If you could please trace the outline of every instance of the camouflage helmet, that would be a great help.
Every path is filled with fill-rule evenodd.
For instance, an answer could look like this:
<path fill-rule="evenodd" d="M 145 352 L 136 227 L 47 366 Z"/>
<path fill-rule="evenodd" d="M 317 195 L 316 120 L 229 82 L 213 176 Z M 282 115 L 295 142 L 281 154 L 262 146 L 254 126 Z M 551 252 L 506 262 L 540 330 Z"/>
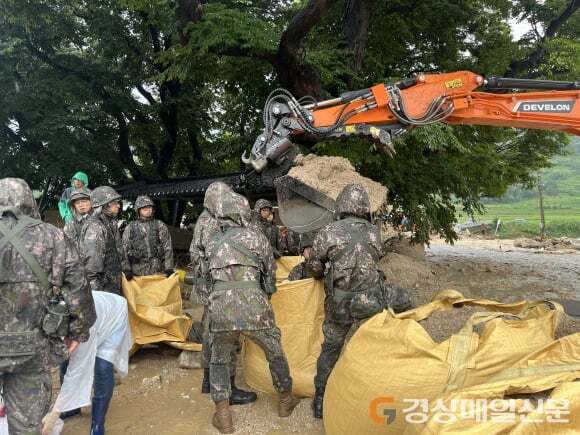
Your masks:
<path fill-rule="evenodd" d="M 352 215 L 365 218 L 369 218 L 371 209 L 370 200 L 367 191 L 359 184 L 353 183 L 353 184 L 346 185 L 338 196 L 336 201 L 337 211 L 340 217 L 344 215 Z"/>
<path fill-rule="evenodd" d="M 138 210 L 145 207 L 155 207 L 155 205 L 153 201 L 147 196 L 138 196 L 136 200 L 134 206 L 135 209 Z"/>
<path fill-rule="evenodd" d="M 0 180 L 0 208 L 7 207 L 16 207 L 24 214 L 35 219 L 40 219 L 40 214 L 35 200 L 34 199 L 32 191 L 28 185 L 23 179 L 15 178 L 4 178 Z"/>
<path fill-rule="evenodd" d="M 94 208 L 101 207 L 114 201 L 120 201 L 121 197 L 112 187 L 108 186 L 100 186 L 91 191 L 91 201 Z"/>
<path fill-rule="evenodd" d="M 248 201 L 245 197 L 230 190 L 230 192 L 223 194 L 217 204 L 215 212 L 215 217 L 224 220 L 230 220 L 240 225 L 244 224 L 249 218 L 251 212 Z"/>
<path fill-rule="evenodd" d="M 216 212 L 217 206 L 221 199 L 223 195 L 233 192 L 231 188 L 226 183 L 218 181 L 210 184 L 206 190 L 204 201 L 204 206 L 212 215 L 216 216 Z"/>
<path fill-rule="evenodd" d="M 304 233 L 300 234 L 299 239 L 299 249 L 301 253 L 305 248 L 310 247 L 312 247 L 314 238 L 314 233 L 310 232 L 308 233 Z"/>
<path fill-rule="evenodd" d="M 73 204 L 73 202 L 79 199 L 91 199 L 91 192 L 88 188 L 83 187 L 82 188 L 74 190 L 71 195 L 69 201 L 70 204 Z"/>
<path fill-rule="evenodd" d="M 268 208 L 273 209 L 273 206 L 271 202 L 265 199 L 258 199 L 255 204 L 254 207 L 254 211 L 259 213 L 262 208 Z"/>

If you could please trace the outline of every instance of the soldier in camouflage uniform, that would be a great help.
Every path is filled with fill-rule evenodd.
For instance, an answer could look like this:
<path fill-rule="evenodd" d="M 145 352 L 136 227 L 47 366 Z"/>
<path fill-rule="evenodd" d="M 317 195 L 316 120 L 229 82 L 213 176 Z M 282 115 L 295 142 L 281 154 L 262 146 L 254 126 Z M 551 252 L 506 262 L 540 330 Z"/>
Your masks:
<path fill-rule="evenodd" d="M 90 199 L 91 192 L 88 188 L 81 187 L 80 189 L 76 190 L 71 194 L 69 203 L 73 213 L 73 219 L 66 223 L 63 230 L 66 236 L 75 243 L 78 250 L 82 230 L 92 212 L 92 205 Z"/>
<path fill-rule="evenodd" d="M 370 201 L 367 193 L 363 187 L 357 184 L 351 184 L 346 186 L 337 198 L 337 209 L 339 220 L 328 225 L 321 230 L 314 239 L 312 254 L 307 266 L 315 279 L 325 278 L 325 319 L 323 325 L 324 343 L 317 364 L 317 373 L 315 379 L 315 397 L 313 401 L 313 410 L 315 418 L 322 418 L 322 403 L 327 380 L 337 361 L 346 338 L 351 328 L 359 322 L 381 311 L 385 304 L 380 275 L 377 268 L 377 264 L 383 252 L 379 229 L 370 223 Z"/>
<path fill-rule="evenodd" d="M 174 273 L 173 252 L 171 236 L 167 227 L 163 222 L 153 218 L 154 204 L 148 196 L 139 196 L 135 202 L 135 208 L 138 214 L 138 220 L 131 222 L 126 228 L 122 236 L 123 258 L 123 270 L 127 279 L 130 280 L 135 276 L 151 275 L 164 273 L 167 277 Z"/>
<path fill-rule="evenodd" d="M 42 222 L 30 189 L 24 180 L 13 178 L 0 179 L 0 383 L 3 387 L 10 435 L 41 434 L 41 419 L 49 408 L 51 395 L 50 354 L 51 344 L 41 327 L 48 300 L 47 291 L 52 288 L 58 288 L 70 311 L 68 333 L 65 340 L 70 353 L 82 342 L 89 338 L 89 330 L 95 320 L 95 308 L 90 290 L 76 250 L 70 240 L 56 227 Z"/>
<path fill-rule="evenodd" d="M 275 276 L 276 266 L 271 247 L 264 236 L 254 229 L 242 226 L 249 211 L 245 202 L 235 193 L 227 193 L 220 198 L 215 215 L 220 225 L 220 232 L 215 234 L 208 243 L 207 248 L 212 285 L 209 301 L 209 308 L 211 339 L 211 357 L 210 378 L 212 399 L 216 404 L 216 412 L 213 418 L 213 425 L 223 433 L 232 433 L 234 429 L 228 401 L 230 395 L 229 368 L 231 350 L 236 344 L 242 334 L 262 348 L 268 361 L 274 386 L 279 393 L 278 414 L 281 418 L 289 416 L 299 400 L 292 395 L 292 383 L 287 360 L 281 345 L 281 333 L 275 323 L 273 310 L 268 298 L 275 290 Z"/>
<path fill-rule="evenodd" d="M 80 241 L 80 251 L 91 289 L 95 291 L 104 291 L 122 295 L 121 280 L 121 241 L 117 225 L 117 216 L 121 209 L 121 197 L 114 189 L 108 186 L 99 186 L 91 192 L 91 201 L 93 205 L 93 213 L 82 230 Z"/>
<path fill-rule="evenodd" d="M 286 237 L 278 226 L 274 222 L 273 207 L 270 201 L 264 199 L 260 199 L 256 201 L 254 208 L 254 213 L 255 225 L 260 228 L 273 249 L 273 254 L 276 259 L 280 258 L 286 249 Z"/>
<path fill-rule="evenodd" d="M 211 351 L 209 327 L 209 299 L 210 283 L 207 252 L 206 248 L 209 241 L 220 229 L 218 220 L 214 217 L 218 203 L 225 194 L 233 193 L 230 187 L 222 182 L 214 182 L 207 188 L 204 200 L 204 210 L 199 217 L 195 226 L 193 237 L 190 247 L 190 254 L 194 278 L 194 290 L 198 296 L 199 300 L 204 306 L 202 321 L 202 366 L 204 370 L 201 392 L 205 394 L 210 394 L 210 369 Z M 237 405 L 247 404 L 257 400 L 257 394 L 237 388 L 235 381 L 237 358 L 237 346 L 232 346 L 230 357 L 230 378 L 232 393 L 230 397 L 230 405 Z"/>

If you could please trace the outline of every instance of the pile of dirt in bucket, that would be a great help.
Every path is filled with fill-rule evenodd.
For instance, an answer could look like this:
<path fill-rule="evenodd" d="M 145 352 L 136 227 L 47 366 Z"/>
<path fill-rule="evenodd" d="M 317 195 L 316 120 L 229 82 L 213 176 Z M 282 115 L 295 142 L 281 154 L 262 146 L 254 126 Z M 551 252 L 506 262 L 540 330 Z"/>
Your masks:
<path fill-rule="evenodd" d="M 368 193 L 370 198 L 372 212 L 377 211 L 385 201 L 386 197 L 388 191 L 386 187 L 377 182 L 362 176 L 357 172 L 349 160 L 343 157 L 319 156 L 313 154 L 309 154 L 305 156 L 299 154 L 294 161 L 294 167 L 289 171 L 288 175 L 321 192 L 335 200 L 345 186 L 352 183 L 357 183 L 363 186 Z"/>

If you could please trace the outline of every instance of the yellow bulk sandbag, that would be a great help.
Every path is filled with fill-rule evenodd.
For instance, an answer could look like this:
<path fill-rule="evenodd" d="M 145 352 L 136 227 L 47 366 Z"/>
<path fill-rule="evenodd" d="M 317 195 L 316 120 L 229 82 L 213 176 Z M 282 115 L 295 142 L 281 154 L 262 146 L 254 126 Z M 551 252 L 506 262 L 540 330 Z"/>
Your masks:
<path fill-rule="evenodd" d="M 182 301 L 178 274 L 174 274 L 168 278 L 163 275 L 156 275 L 135 277 L 128 282 L 123 275 L 122 283 L 124 295 L 127 299 L 129 310 L 129 320 L 134 343 L 138 345 L 160 342 L 165 342 L 187 350 L 201 350 L 201 345 L 193 343 L 185 343 L 192 324 L 192 319 L 182 313 Z"/>
<path fill-rule="evenodd" d="M 516 304 L 502 304 L 488 300 L 465 299 L 457 292 L 447 291 L 439 294 L 434 302 L 397 315 L 387 311 L 375 316 L 362 325 L 346 346 L 329 379 L 324 400 L 324 422 L 326 432 L 331 435 L 361 433 L 368 434 L 451 433 L 488 434 L 499 433 L 571 433 L 570 428 L 580 428 L 579 406 L 578 385 L 571 382 L 580 377 L 580 332 L 555 340 L 553 335 L 562 309 L 556 304 L 551 306 L 543 302 L 523 302 Z M 534 393 L 547 390 L 558 386 L 550 399 L 570 399 L 569 423 L 547 425 L 548 410 L 542 413 L 543 423 L 521 423 L 532 416 L 525 401 L 514 402 L 514 421 L 500 405 L 513 404 L 506 395 Z M 485 311 L 474 314 L 459 333 L 440 343 L 435 343 L 418 322 L 436 311 L 449 310 L 455 302 L 478 307 Z M 494 419 L 489 414 L 484 421 L 483 414 L 494 411 Z"/>
<path fill-rule="evenodd" d="M 293 378 L 293 389 L 296 394 L 306 397 L 314 395 L 314 377 L 316 373 L 316 363 L 321 350 L 322 338 L 322 324 L 324 317 L 324 287 L 322 281 L 309 279 L 299 281 L 285 282 L 277 285 L 277 291 L 271 299 L 276 321 L 282 335 L 282 344 L 288 360 L 291 374 Z M 262 392 L 275 393 L 264 352 L 250 340 L 244 340 L 243 356 L 244 376 L 247 384 L 254 389 Z"/>

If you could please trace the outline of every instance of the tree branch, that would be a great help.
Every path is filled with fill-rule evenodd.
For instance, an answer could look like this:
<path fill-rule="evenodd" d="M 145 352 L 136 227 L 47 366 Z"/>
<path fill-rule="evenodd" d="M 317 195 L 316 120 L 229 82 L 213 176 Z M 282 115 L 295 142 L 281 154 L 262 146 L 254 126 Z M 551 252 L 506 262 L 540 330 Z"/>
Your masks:
<path fill-rule="evenodd" d="M 508 77 L 514 77 L 522 72 L 527 71 L 527 77 L 530 78 L 536 77 L 540 74 L 536 70 L 545 55 L 545 51 L 544 44 L 550 39 L 556 36 L 561 27 L 568 19 L 575 12 L 580 8 L 580 0 L 571 0 L 566 9 L 549 24 L 543 37 L 538 42 L 536 49 L 529 54 L 525 59 L 514 61 L 510 64 L 509 68 L 505 75 Z"/>
<path fill-rule="evenodd" d="M 281 83 L 285 87 L 297 97 L 308 95 L 318 97 L 321 93 L 321 84 L 319 75 L 313 67 L 304 62 L 305 53 L 304 40 L 308 34 L 322 19 L 336 0 L 309 0 L 307 4 L 291 21 L 282 35 L 274 65 Z"/>
<path fill-rule="evenodd" d="M 135 180 L 142 179 L 142 174 L 134 159 L 132 152 L 129 145 L 129 130 L 125 115 L 123 111 L 104 86 L 100 85 L 91 74 L 63 65 L 33 45 L 31 41 L 27 39 L 27 45 L 32 52 L 41 60 L 58 71 L 78 78 L 88 83 L 91 87 L 103 100 L 103 107 L 107 113 L 114 117 L 118 126 L 119 135 L 117 141 L 119 156 L 121 160 L 128 168 Z"/>
<path fill-rule="evenodd" d="M 142 178 L 142 174 L 139 168 L 136 164 L 131 150 L 129 144 L 129 131 L 127 122 L 124 113 L 121 111 L 113 108 L 113 113 L 118 125 L 118 129 L 119 133 L 117 141 L 119 156 L 123 164 L 126 165 L 136 181 Z"/>
<path fill-rule="evenodd" d="M 198 164 L 203 160 L 203 155 L 197 136 L 195 132 L 192 128 L 187 128 L 186 133 L 191 152 L 191 157 L 188 163 L 188 175 L 191 176 L 197 175 L 198 171 Z"/>
<path fill-rule="evenodd" d="M 202 7 L 201 0 L 178 0 L 178 7 L 177 9 L 179 25 L 179 33 L 181 45 L 186 46 L 189 40 L 189 36 L 186 30 L 188 22 L 198 22 L 201 20 L 203 12 Z"/>
<path fill-rule="evenodd" d="M 178 81 L 170 81 L 163 84 L 162 89 L 162 93 L 165 107 L 160 110 L 160 117 L 167 135 L 167 139 L 160 151 L 156 166 L 159 174 L 163 178 L 167 178 L 167 170 L 172 158 L 177 145 L 178 133 L 178 106 L 177 101 L 182 87 Z"/>
<path fill-rule="evenodd" d="M 580 6 L 580 0 L 572 0 L 564 11 L 548 25 L 544 38 L 550 38 L 554 37 L 565 22 L 569 19 L 572 14 L 576 12 Z"/>
<path fill-rule="evenodd" d="M 158 103 L 157 102 L 151 93 L 144 88 L 142 84 L 138 84 L 136 87 L 137 89 L 144 98 L 148 101 L 150 105 L 154 105 Z"/>

